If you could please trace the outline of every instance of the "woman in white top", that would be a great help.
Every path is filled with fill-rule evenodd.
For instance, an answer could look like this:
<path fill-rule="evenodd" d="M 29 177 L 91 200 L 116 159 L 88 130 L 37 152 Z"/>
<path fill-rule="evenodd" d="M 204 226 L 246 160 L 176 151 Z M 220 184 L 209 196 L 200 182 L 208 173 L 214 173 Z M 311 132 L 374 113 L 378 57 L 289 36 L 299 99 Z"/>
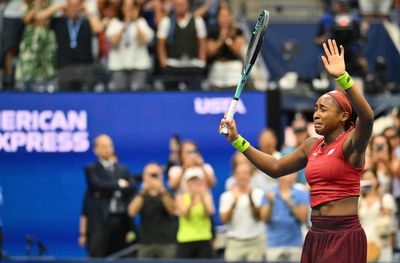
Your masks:
<path fill-rule="evenodd" d="M 392 252 L 393 248 L 393 240 L 395 231 L 394 216 L 396 209 L 394 199 L 392 195 L 384 192 L 379 183 L 377 174 L 372 169 L 367 169 L 363 172 L 361 184 L 361 192 L 362 194 L 359 203 L 359 213 L 360 221 L 366 233 L 368 244 L 368 248 L 372 248 L 367 252 L 369 253 L 368 257 L 372 260 L 379 260 L 381 262 L 393 262 L 393 256 Z M 373 258 L 373 251 L 374 246 L 378 248 L 379 253 L 375 253 L 377 258 Z"/>
<path fill-rule="evenodd" d="M 145 88 L 147 74 L 151 67 L 151 58 L 148 51 L 148 45 L 152 40 L 154 36 L 154 32 L 150 27 L 144 18 L 140 16 L 141 6 L 134 0 L 123 0 L 122 7 L 123 21 L 117 18 L 113 18 L 110 22 L 107 28 L 106 35 L 112 46 L 108 59 L 108 68 L 112 74 L 112 82 L 109 88 L 114 91 L 126 90 L 130 90 L 134 91 Z"/>

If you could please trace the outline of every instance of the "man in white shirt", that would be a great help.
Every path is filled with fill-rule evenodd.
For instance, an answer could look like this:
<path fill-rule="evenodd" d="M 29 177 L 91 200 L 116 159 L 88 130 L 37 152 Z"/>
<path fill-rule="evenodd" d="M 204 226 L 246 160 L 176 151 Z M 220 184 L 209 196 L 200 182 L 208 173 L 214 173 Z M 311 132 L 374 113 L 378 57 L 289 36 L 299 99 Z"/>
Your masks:
<path fill-rule="evenodd" d="M 179 82 L 188 82 L 190 88 L 199 88 L 201 79 L 204 78 L 204 70 L 206 63 L 206 27 L 204 21 L 201 17 L 193 17 L 189 10 L 189 5 L 188 0 L 175 0 L 175 5 L 173 15 L 164 17 L 160 22 L 157 33 L 157 43 L 158 59 L 161 69 L 162 75 L 167 79 Z M 172 83 L 173 86 L 166 86 L 167 90 L 176 88 L 176 83 Z"/>
<path fill-rule="evenodd" d="M 222 222 L 226 224 L 228 229 L 227 234 L 227 240 L 225 250 L 225 260 L 230 261 L 260 261 L 264 259 L 265 243 L 265 226 L 260 217 L 260 210 L 265 197 L 264 192 L 260 189 L 252 188 L 250 184 L 251 173 L 252 165 L 248 162 L 242 162 L 235 167 L 234 174 L 236 184 L 232 188 L 221 195 L 219 211 Z"/>

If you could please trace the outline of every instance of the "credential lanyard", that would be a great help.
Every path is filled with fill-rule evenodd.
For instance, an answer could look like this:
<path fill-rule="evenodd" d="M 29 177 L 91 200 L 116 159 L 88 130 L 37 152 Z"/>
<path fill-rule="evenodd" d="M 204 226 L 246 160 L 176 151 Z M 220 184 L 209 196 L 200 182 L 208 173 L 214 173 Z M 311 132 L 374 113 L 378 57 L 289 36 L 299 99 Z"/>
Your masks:
<path fill-rule="evenodd" d="M 78 43 L 77 39 L 81 24 L 82 24 L 82 18 L 80 17 L 76 20 L 75 24 L 70 17 L 67 21 L 69 35 L 70 41 L 70 48 L 73 49 L 77 48 L 78 47 Z"/>

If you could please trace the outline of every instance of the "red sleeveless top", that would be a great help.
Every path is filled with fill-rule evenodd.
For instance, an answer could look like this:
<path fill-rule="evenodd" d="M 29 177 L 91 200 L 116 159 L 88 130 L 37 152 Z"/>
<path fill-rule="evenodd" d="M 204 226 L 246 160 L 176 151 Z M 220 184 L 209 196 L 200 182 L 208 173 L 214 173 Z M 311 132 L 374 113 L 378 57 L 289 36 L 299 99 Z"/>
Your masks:
<path fill-rule="evenodd" d="M 332 143 L 329 145 L 324 147 L 324 139 L 323 137 L 318 140 L 313 147 L 308 156 L 308 163 L 306 167 L 306 175 L 307 181 L 311 188 L 310 192 L 311 200 L 311 207 L 314 207 L 320 204 L 353 196 L 360 196 L 360 180 L 363 168 L 355 168 L 346 160 L 343 151 L 343 143 L 349 135 L 351 131 L 346 131 L 341 135 Z"/>

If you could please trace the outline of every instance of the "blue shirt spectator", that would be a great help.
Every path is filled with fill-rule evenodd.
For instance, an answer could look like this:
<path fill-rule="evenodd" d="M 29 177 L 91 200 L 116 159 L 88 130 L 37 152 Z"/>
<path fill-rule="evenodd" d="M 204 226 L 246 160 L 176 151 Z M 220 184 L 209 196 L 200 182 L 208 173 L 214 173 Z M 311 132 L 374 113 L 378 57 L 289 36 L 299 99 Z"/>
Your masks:
<path fill-rule="evenodd" d="M 296 218 L 295 218 L 287 204 L 283 200 L 279 190 L 279 186 L 275 186 L 271 191 L 271 192 L 275 193 L 275 201 L 272 212 L 272 217 L 270 222 L 267 226 L 268 238 L 268 244 L 270 247 L 285 246 L 303 246 L 303 240 L 301 232 L 301 222 Z M 308 192 L 304 189 L 300 187 L 294 186 L 292 190 L 291 197 L 295 205 L 310 205 Z M 267 206 L 270 202 L 265 198 Z"/>
<path fill-rule="evenodd" d="M 267 194 L 267 198 L 264 198 L 265 206 L 265 210 L 261 212 L 261 216 L 267 224 L 267 261 L 299 261 L 301 256 L 301 249 L 303 242 L 303 238 L 301 230 L 302 223 L 305 223 L 308 217 L 309 203 L 309 195 L 303 186 L 295 184 L 296 178 L 296 173 L 281 177 L 278 180 L 279 184 L 273 187 Z"/>

